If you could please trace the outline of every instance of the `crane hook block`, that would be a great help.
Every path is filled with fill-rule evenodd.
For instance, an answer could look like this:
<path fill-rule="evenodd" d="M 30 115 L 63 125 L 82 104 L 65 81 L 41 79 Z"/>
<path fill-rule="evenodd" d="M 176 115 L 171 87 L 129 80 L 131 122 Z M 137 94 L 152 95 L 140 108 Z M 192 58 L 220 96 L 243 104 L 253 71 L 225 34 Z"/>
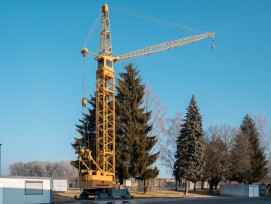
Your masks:
<path fill-rule="evenodd" d="M 86 49 L 85 47 L 81 52 L 85 58 L 86 54 L 87 56 L 88 51 L 87 47 Z"/>
<path fill-rule="evenodd" d="M 212 50 L 215 49 L 214 40 L 212 40 Z"/>
<path fill-rule="evenodd" d="M 87 99 L 86 98 L 82 98 L 82 107 L 86 107 L 87 101 Z"/>

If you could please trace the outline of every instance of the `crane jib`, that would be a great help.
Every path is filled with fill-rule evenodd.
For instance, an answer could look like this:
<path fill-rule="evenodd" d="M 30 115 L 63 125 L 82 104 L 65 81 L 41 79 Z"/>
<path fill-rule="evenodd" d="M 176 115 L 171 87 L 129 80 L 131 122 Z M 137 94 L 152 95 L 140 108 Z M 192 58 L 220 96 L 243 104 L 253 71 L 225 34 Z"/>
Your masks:
<path fill-rule="evenodd" d="M 196 42 L 203 39 L 208 38 L 214 37 L 215 34 L 213 33 L 208 33 L 204 34 L 201 34 L 184 38 L 163 43 L 156 45 L 150 46 L 146 48 L 141 49 L 121 55 L 117 57 L 115 57 L 115 61 L 121 61 L 134 58 L 142 57 L 144 56 L 153 54 L 167 50 L 175 48 L 189 44 Z"/>

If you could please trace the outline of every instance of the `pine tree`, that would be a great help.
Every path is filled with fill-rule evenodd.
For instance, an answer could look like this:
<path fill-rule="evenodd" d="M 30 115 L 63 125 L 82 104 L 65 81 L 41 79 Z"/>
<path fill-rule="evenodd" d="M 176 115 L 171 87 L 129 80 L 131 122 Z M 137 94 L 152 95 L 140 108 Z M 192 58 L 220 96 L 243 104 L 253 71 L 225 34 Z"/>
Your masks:
<path fill-rule="evenodd" d="M 258 131 L 254 122 L 252 118 L 247 114 L 244 118 L 240 127 L 240 133 L 244 135 L 248 140 L 250 143 L 251 149 L 250 149 L 251 171 L 251 179 L 248 183 L 258 182 L 262 180 L 266 175 L 268 173 L 266 156 L 264 152 L 264 148 L 260 146 L 259 132 Z"/>
<path fill-rule="evenodd" d="M 120 73 L 120 77 L 117 81 L 116 110 L 116 125 L 117 123 L 116 132 L 116 171 L 121 184 L 124 179 L 130 178 L 132 176 L 144 180 L 154 178 L 158 175 L 159 171 L 156 167 L 151 167 L 158 157 L 159 153 L 151 154 L 151 150 L 157 142 L 156 136 L 150 136 L 149 134 L 152 129 L 152 125 L 148 123 L 151 117 L 151 111 L 147 112 L 145 107 L 143 107 L 144 97 L 144 85 L 142 85 L 142 80 L 139 74 L 139 70 L 133 67 L 133 64 L 127 64 L 125 67 L 126 72 Z"/>
<path fill-rule="evenodd" d="M 176 160 L 174 165 L 174 169 L 173 173 L 176 178 L 182 178 L 186 180 L 186 193 L 188 192 L 187 185 L 189 180 L 195 182 L 199 180 L 202 175 L 204 166 L 203 154 L 204 148 L 204 143 L 203 138 L 204 134 L 202 126 L 202 119 L 196 100 L 193 94 L 188 108 L 187 109 L 188 112 L 185 117 L 184 122 L 181 126 L 181 130 L 178 138 L 177 139 L 177 148 L 175 156 Z"/>
<path fill-rule="evenodd" d="M 88 113 L 83 113 L 83 119 L 80 119 L 79 122 L 81 124 L 76 124 L 76 129 L 80 135 L 80 137 L 78 138 L 74 138 L 76 142 L 72 143 L 72 147 L 74 148 L 76 154 L 78 155 L 81 148 L 87 148 L 91 150 L 93 158 L 95 158 L 95 131 L 96 125 L 95 121 L 96 113 L 96 98 L 92 96 L 91 95 L 89 101 L 88 99 L 88 104 L 90 104 L 92 108 L 88 108 Z M 78 160 L 76 160 L 71 162 L 71 163 L 74 167 L 78 168 Z M 95 92 L 94 95 L 95 97 Z"/>

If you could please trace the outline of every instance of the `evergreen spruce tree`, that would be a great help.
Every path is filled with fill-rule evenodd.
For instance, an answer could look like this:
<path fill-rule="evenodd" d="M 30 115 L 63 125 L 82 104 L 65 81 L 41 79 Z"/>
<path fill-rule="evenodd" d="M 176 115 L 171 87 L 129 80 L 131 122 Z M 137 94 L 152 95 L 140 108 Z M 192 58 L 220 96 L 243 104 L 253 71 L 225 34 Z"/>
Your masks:
<path fill-rule="evenodd" d="M 96 122 L 95 124 L 96 116 L 96 98 L 92 96 L 91 95 L 89 101 L 88 99 L 88 104 L 90 104 L 91 108 L 88 108 L 88 113 L 83 113 L 83 119 L 79 119 L 79 124 L 76 124 L 76 129 L 80 135 L 80 137 L 78 138 L 73 138 L 75 139 L 74 143 L 71 144 L 74 149 L 76 154 L 79 155 L 79 152 L 81 148 L 87 148 L 91 150 L 92 151 L 92 155 L 95 159 L 95 140 L 96 134 L 95 136 Z M 78 168 L 78 160 L 76 160 L 71 162 L 71 163 L 74 167 Z M 95 92 L 94 95 L 95 97 Z"/>
<path fill-rule="evenodd" d="M 138 75 L 139 71 L 130 64 L 125 67 L 126 72 L 120 74 L 121 79 L 117 79 L 116 112 L 116 176 L 121 184 L 123 183 L 124 179 L 127 179 L 133 176 L 145 181 L 158 176 L 159 172 L 158 167 L 151 167 L 158 157 L 159 153 L 152 154 L 150 153 L 153 147 L 157 142 L 156 136 L 150 136 L 149 134 L 153 126 L 148 124 L 151 116 L 151 112 L 147 112 L 143 106 L 144 98 L 144 85 L 141 84 L 142 80 Z M 80 138 L 75 138 L 75 141 L 72 145 L 78 155 L 81 147 L 88 148 L 95 154 L 95 132 L 96 98 L 91 96 L 88 102 L 91 106 L 88 110 L 89 114 L 83 114 L 83 119 L 79 120 L 80 124 L 76 125 L 77 130 L 81 136 Z M 78 168 L 78 160 L 76 161 L 71 161 L 72 165 Z"/>
<path fill-rule="evenodd" d="M 251 150 L 250 148 L 251 170 L 251 179 L 248 183 L 258 182 L 262 180 L 266 175 L 268 172 L 266 156 L 264 152 L 264 148 L 260 146 L 259 132 L 258 131 L 254 122 L 252 118 L 247 114 L 244 118 L 240 127 L 240 133 L 244 135 L 248 140 L 250 142 Z"/>
<path fill-rule="evenodd" d="M 152 166 L 158 157 L 159 153 L 151 154 L 151 150 L 157 142 L 156 136 L 150 136 L 149 134 L 152 129 L 152 125 L 148 123 L 151 117 L 151 112 L 147 112 L 145 107 L 143 106 L 144 98 L 144 85 L 142 85 L 142 80 L 139 74 L 139 70 L 133 67 L 133 64 L 127 64 L 125 67 L 126 72 L 120 73 L 120 77 L 117 81 L 116 110 L 116 158 L 116 172 L 121 184 L 125 178 L 136 177 L 144 181 L 151 178 L 155 178 L 159 173 L 158 168 Z"/>
<path fill-rule="evenodd" d="M 174 169 L 173 173 L 176 178 L 182 178 L 186 180 L 186 188 L 185 193 L 189 192 L 187 187 L 188 181 L 195 182 L 199 180 L 202 175 L 204 168 L 203 151 L 204 153 L 204 142 L 203 138 L 204 134 L 202 126 L 202 119 L 196 100 L 193 94 L 189 106 L 187 110 L 188 111 L 185 117 L 184 122 L 181 126 L 182 128 L 179 135 L 177 139 L 177 147 L 175 156 L 176 160 L 174 165 Z"/>

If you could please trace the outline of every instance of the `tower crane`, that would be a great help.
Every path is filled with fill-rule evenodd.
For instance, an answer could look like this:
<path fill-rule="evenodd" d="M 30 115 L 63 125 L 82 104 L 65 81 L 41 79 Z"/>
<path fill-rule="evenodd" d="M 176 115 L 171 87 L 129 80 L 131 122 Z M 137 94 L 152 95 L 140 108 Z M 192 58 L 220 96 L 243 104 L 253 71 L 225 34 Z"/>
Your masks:
<path fill-rule="evenodd" d="M 115 78 L 114 63 L 117 62 L 149 55 L 175 48 L 196 42 L 206 38 L 211 38 L 215 36 L 215 34 L 211 32 L 211 33 L 200 34 L 167 42 L 151 46 L 118 56 L 114 56 L 112 51 L 111 34 L 110 28 L 109 9 L 108 5 L 104 4 L 102 7 L 102 25 L 98 55 L 94 57 L 98 62 L 98 67 L 96 73 L 96 149 L 95 153 L 86 148 L 81 148 L 78 159 L 79 161 L 79 187 L 84 189 L 82 196 L 83 198 L 98 192 L 99 197 L 106 195 L 105 197 L 111 197 L 117 194 L 123 197 L 129 197 L 129 194 L 121 193 L 117 193 L 114 191 L 115 185 L 115 118 Z M 87 48 L 84 48 L 81 52 L 84 57 L 89 56 L 93 57 L 93 53 L 89 52 Z M 82 104 L 84 108 L 86 105 L 86 99 L 83 97 Z M 81 166 L 85 168 L 80 168 Z"/>

